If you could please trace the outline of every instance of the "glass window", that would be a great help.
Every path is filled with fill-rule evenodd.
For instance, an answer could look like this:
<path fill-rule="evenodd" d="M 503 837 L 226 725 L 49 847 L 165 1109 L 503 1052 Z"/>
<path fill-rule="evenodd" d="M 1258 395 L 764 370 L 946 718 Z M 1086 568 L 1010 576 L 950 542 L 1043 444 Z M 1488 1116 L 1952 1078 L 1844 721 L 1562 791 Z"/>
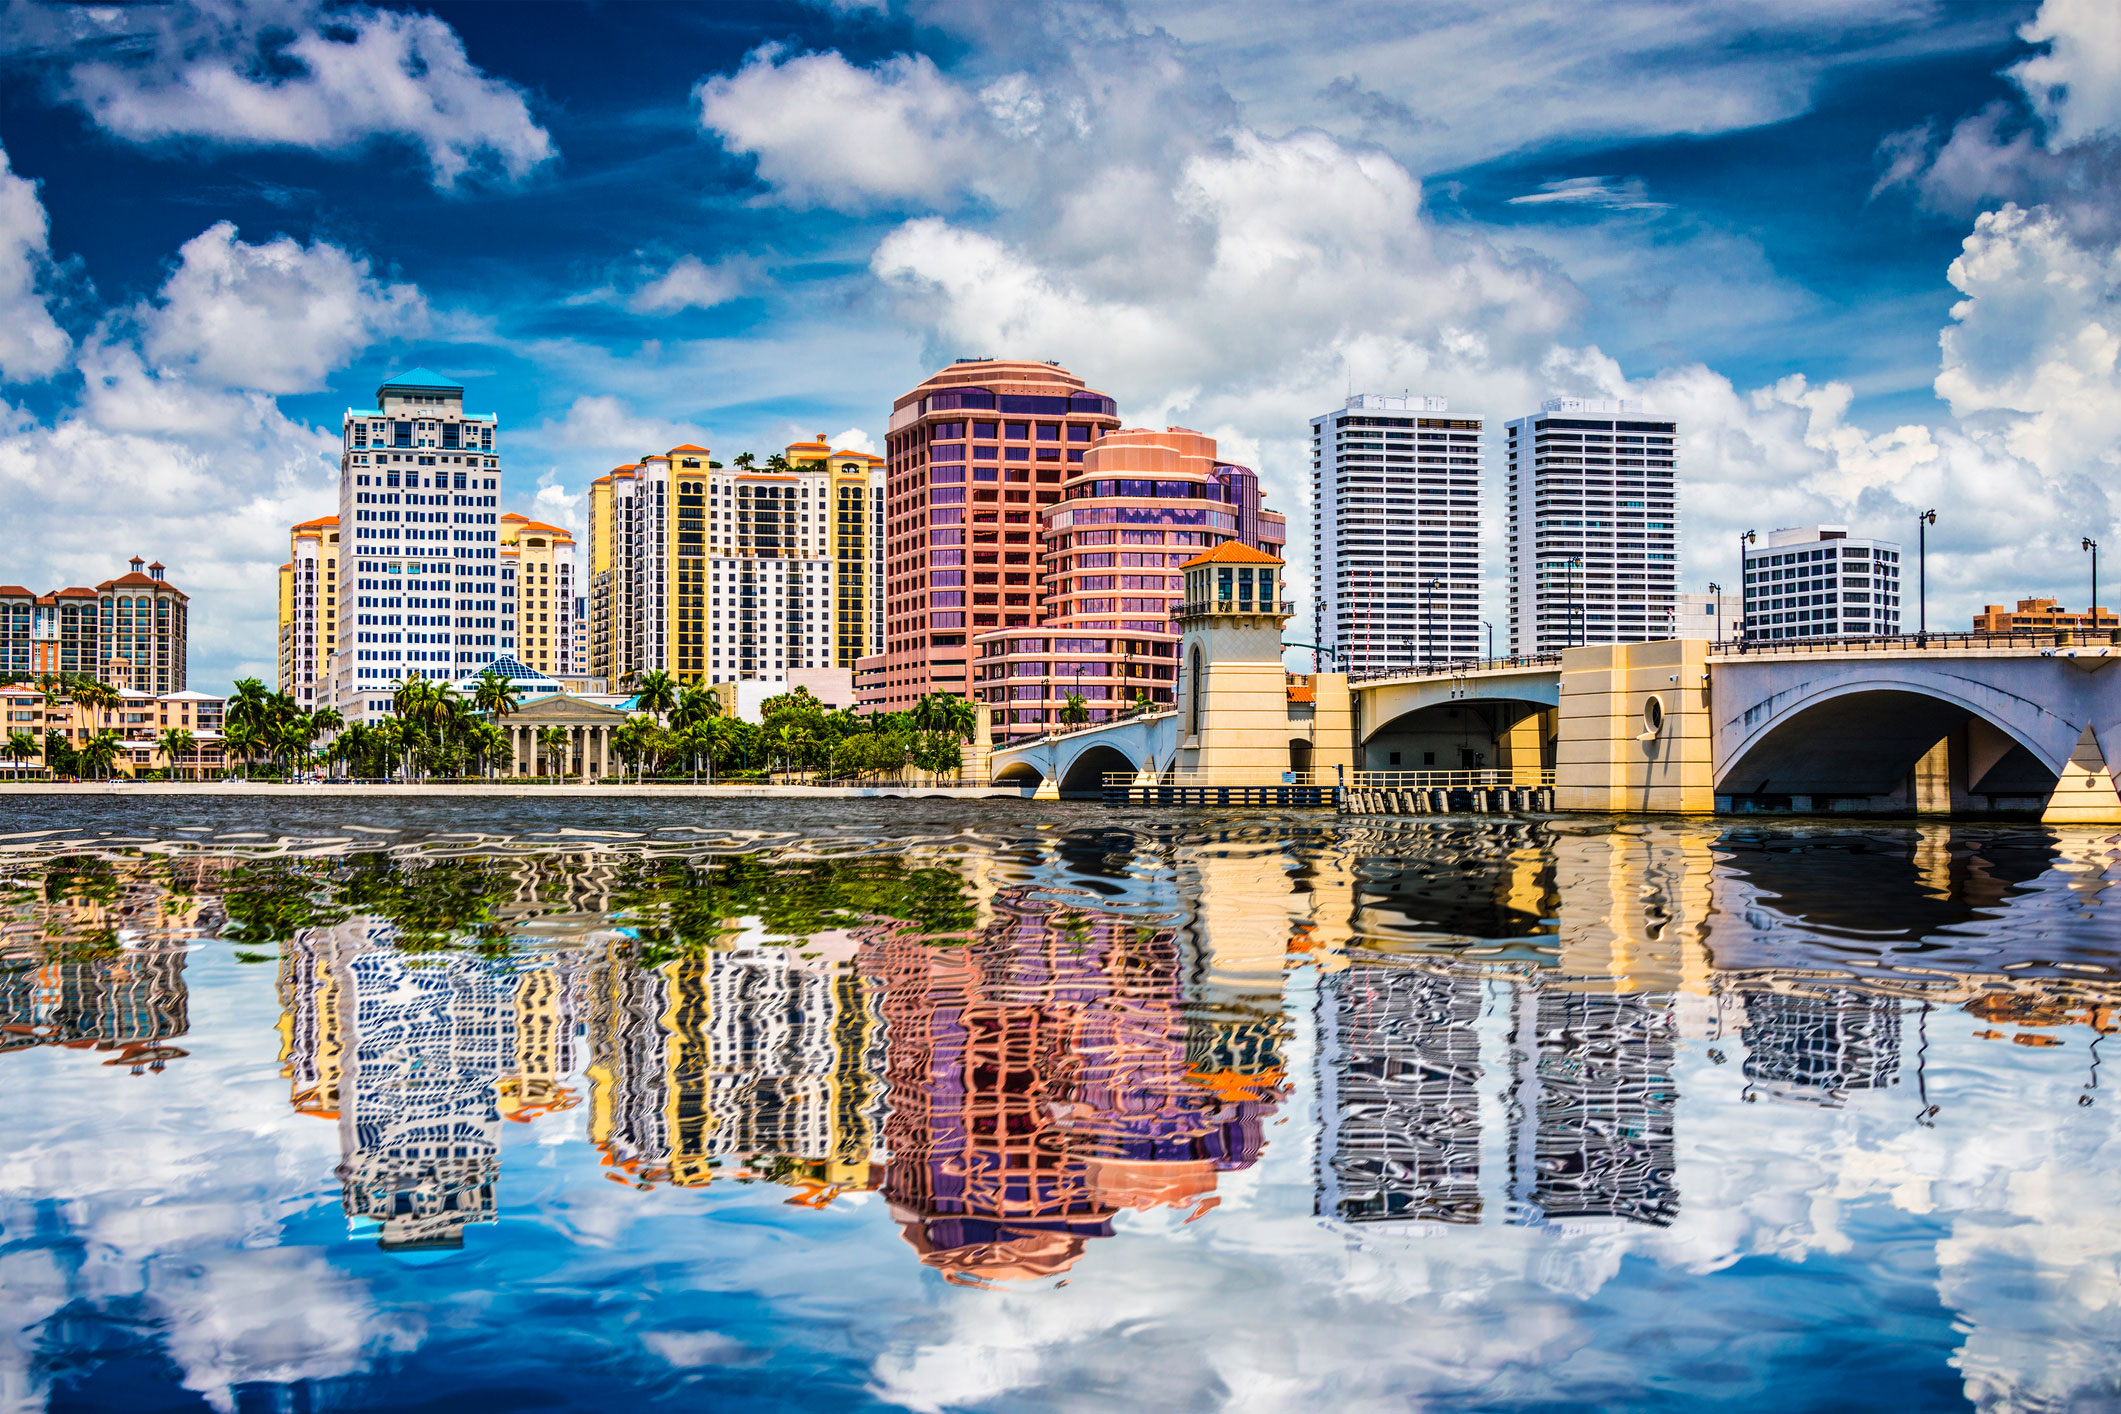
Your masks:
<path fill-rule="evenodd" d="M 1030 423 L 1011 422 L 1006 424 L 1006 439 L 1011 440 L 1028 440 L 1030 436 Z"/>

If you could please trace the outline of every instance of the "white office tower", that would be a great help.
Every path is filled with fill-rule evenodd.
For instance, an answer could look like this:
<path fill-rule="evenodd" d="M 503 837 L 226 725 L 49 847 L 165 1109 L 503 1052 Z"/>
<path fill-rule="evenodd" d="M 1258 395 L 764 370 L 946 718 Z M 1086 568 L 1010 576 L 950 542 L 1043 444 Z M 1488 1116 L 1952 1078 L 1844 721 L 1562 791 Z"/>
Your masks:
<path fill-rule="evenodd" d="M 1313 642 L 1338 652 L 1338 667 L 1351 672 L 1406 670 L 1481 656 L 1479 514 L 1482 422 L 1476 418 L 1450 418 L 1445 398 L 1367 394 L 1350 397 L 1343 408 L 1312 419 L 1313 558 L 1315 574 Z"/>
<path fill-rule="evenodd" d="M 1638 402 L 1560 397 L 1543 402 L 1541 413 L 1509 421 L 1505 449 L 1510 638 L 1512 654 L 1551 653 L 1572 645 L 1653 641 L 1673 636 L 1677 611 L 1676 425 L 1648 414 Z"/>
<path fill-rule="evenodd" d="M 350 409 L 344 414 L 339 503 L 341 540 L 338 644 L 332 683 L 335 704 L 350 723 L 390 715 L 393 690 L 411 676 L 452 682 L 503 656 L 513 656 L 516 639 L 516 583 L 497 551 L 502 479 L 497 449 L 497 416 L 465 413 L 462 386 L 418 367 L 381 384 L 374 411 Z"/>
<path fill-rule="evenodd" d="M 1744 637 L 1753 641 L 1896 634 L 1900 628 L 1900 545 L 1895 542 L 1850 538 L 1844 526 L 1819 525 L 1771 531 L 1764 543 L 1744 547 Z"/>

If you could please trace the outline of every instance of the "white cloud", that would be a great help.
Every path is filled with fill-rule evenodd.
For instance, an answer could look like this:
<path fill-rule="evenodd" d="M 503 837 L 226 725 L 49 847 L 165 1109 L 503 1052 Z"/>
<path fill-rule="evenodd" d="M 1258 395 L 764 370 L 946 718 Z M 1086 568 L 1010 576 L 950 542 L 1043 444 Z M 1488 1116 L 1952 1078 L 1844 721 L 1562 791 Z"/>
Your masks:
<path fill-rule="evenodd" d="M 635 312 L 658 315 L 674 314 L 689 308 L 709 309 L 742 296 L 759 279 L 755 263 L 742 260 L 726 260 L 711 266 L 690 254 L 679 257 L 663 274 L 642 284 L 626 298 L 626 306 Z"/>
<path fill-rule="evenodd" d="M 572 454 L 570 460 L 595 465 L 591 476 L 683 443 L 706 445 L 711 434 L 693 423 L 639 413 L 617 395 L 587 394 L 577 397 L 559 418 L 551 418 L 515 433 L 512 442 L 549 455 Z"/>
<path fill-rule="evenodd" d="M 385 285 L 372 278 L 368 261 L 321 240 L 306 247 L 286 235 L 259 246 L 241 243 L 232 224 L 223 220 L 183 245 L 178 264 L 153 303 L 138 310 L 146 355 L 160 365 L 182 365 L 203 378 L 233 387 L 280 393 L 304 391 L 320 386 L 325 376 L 380 339 L 417 332 L 426 326 L 429 312 L 417 289 L 407 284 Z"/>
<path fill-rule="evenodd" d="M 65 17 L 65 32 L 32 14 L 18 38 L 73 39 L 80 59 L 71 67 L 66 90 L 102 128 L 128 141 L 199 140 L 245 147 L 290 147 L 347 154 L 380 137 L 405 141 L 423 152 L 435 186 L 449 189 L 474 176 L 520 181 L 556 154 L 550 136 L 532 118 L 521 91 L 478 70 L 451 27 L 430 15 L 364 8 L 330 9 L 307 0 L 198 0 L 191 4 L 80 10 Z M 135 54 L 119 62 L 98 58 L 120 40 Z"/>
<path fill-rule="evenodd" d="M 2121 133 L 2121 22 L 2109 0 L 2044 0 L 2038 15 L 2019 31 L 2025 42 L 2048 45 L 2047 52 L 2028 58 L 2009 70 L 2047 125 L 2050 148 L 2068 147 L 2103 134 Z"/>
<path fill-rule="evenodd" d="M 789 55 L 783 46 L 770 43 L 752 52 L 735 75 L 706 78 L 695 90 L 700 124 L 732 152 L 756 157 L 759 176 L 791 204 L 852 209 L 914 201 L 945 202 L 969 177 L 976 155 L 976 104 L 924 56 L 896 56 L 871 69 L 856 68 L 836 52 Z"/>
<path fill-rule="evenodd" d="M 48 221 L 34 183 L 12 172 L 6 151 L 0 149 L 0 379 L 16 383 L 42 379 L 58 369 L 71 347 L 71 337 L 57 325 L 38 287 L 49 268 Z"/>
<path fill-rule="evenodd" d="M 859 427 L 850 427 L 843 430 L 831 439 L 835 451 L 850 451 L 866 453 L 872 455 L 881 455 L 881 449 L 871 435 Z"/>
<path fill-rule="evenodd" d="M 1589 176 L 1563 179 L 1542 184 L 1539 191 L 1510 198 L 1507 204 L 1581 206 L 1618 210 L 1642 210 L 1659 211 L 1667 209 L 1667 204 L 1649 200 L 1645 183 L 1636 178 L 1623 180 L 1600 176 Z"/>

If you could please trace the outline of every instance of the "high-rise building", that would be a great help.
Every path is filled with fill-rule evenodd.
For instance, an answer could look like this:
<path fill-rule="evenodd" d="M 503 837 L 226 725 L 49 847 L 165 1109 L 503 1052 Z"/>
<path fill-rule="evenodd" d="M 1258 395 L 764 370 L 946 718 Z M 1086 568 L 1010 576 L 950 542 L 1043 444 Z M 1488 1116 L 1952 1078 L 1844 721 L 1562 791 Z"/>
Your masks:
<path fill-rule="evenodd" d="M 632 563 L 632 505 L 637 464 L 626 464 L 593 481 L 589 493 L 589 555 L 588 578 L 589 616 L 589 674 L 603 681 L 607 691 L 615 691 L 622 680 L 638 674 L 631 620 L 625 608 L 630 600 L 629 568 Z"/>
<path fill-rule="evenodd" d="M 95 678 L 118 689 L 155 696 L 185 690 L 187 679 L 188 639 L 188 597 L 169 582 L 162 562 L 148 564 L 134 555 L 127 573 L 89 588 L 70 587 L 39 595 L 21 586 L 0 586 L 0 671 L 31 675 L 53 674 Z"/>
<path fill-rule="evenodd" d="M 759 467 L 747 454 L 730 467 L 713 461 L 705 448 L 687 445 L 616 470 L 592 485 L 589 672 L 617 687 L 652 669 L 666 672 L 683 685 L 749 681 L 787 682 L 794 673 L 846 673 L 876 642 L 879 535 L 878 457 L 832 449 L 822 438 L 794 444 Z"/>
<path fill-rule="evenodd" d="M 576 675 L 583 671 L 574 658 L 574 609 L 576 602 L 576 544 L 569 530 L 512 513 L 500 517 L 500 542 L 504 579 L 512 564 L 518 589 L 516 601 L 519 608 L 517 660 L 552 677 Z"/>
<path fill-rule="evenodd" d="M 1001 579 L 1004 627 L 976 633 L 975 696 L 987 704 L 996 744 L 1049 731 L 1071 695 L 1082 696 L 1091 721 L 1105 720 L 1138 699 L 1164 707 L 1175 701 L 1179 637 L 1173 617 L 1183 596 L 1181 564 L 1232 540 L 1278 556 L 1286 540 L 1285 517 L 1262 507 L 1258 479 L 1250 469 L 1221 460 L 1215 440 L 1185 428 L 1110 431 L 1087 445 L 1081 463 L 1068 466 L 1060 501 L 1037 509 L 1040 574 L 1013 573 L 1006 567 L 981 569 L 977 545 L 969 574 L 973 594 Z M 963 583 L 965 571 L 934 571 L 932 581 Z"/>
<path fill-rule="evenodd" d="M 1654 418 L 1633 401 L 1560 398 L 1543 402 L 1541 412 L 1508 422 L 1505 448 L 1510 641 L 1513 654 L 1556 652 L 1567 646 L 1651 641 L 1668 636 L 1677 607 L 1676 423 Z"/>
<path fill-rule="evenodd" d="M 1846 527 L 1821 525 L 1771 531 L 1764 544 L 1746 544 L 1744 551 L 1744 637 L 1754 641 L 1898 633 L 1900 618 L 1900 546 L 1895 542 L 1849 538 Z"/>
<path fill-rule="evenodd" d="M 502 576 L 498 528 L 503 480 L 497 445 L 497 416 L 466 413 L 463 386 L 417 367 L 379 385 L 374 410 L 349 408 L 343 416 L 339 509 L 343 553 L 333 703 L 351 722 L 389 714 L 393 687 L 412 675 L 452 681 L 517 650 L 515 582 Z"/>
<path fill-rule="evenodd" d="M 290 531 L 290 560 L 281 567 L 277 672 L 277 686 L 306 710 L 313 710 L 329 702 L 332 658 L 336 650 L 338 619 L 336 571 L 339 545 L 339 521 L 334 515 L 298 523 Z"/>
<path fill-rule="evenodd" d="M 1036 620 L 1039 565 L 1037 510 L 1060 503 L 1063 484 L 1097 437 L 1118 427 L 1115 402 L 1056 364 L 961 358 L 896 400 L 888 429 L 883 648 L 857 669 L 862 703 L 866 710 L 903 710 L 933 691 L 969 695 L 972 636 L 982 629 L 1031 626 Z"/>
<path fill-rule="evenodd" d="M 1483 424 L 1479 418 L 1451 417 L 1445 398 L 1366 394 L 1349 397 L 1343 407 L 1312 419 L 1313 560 L 1315 576 L 1313 642 L 1336 651 L 1340 669 L 1358 673 L 1475 659 L 1481 652 L 1479 515 Z"/>

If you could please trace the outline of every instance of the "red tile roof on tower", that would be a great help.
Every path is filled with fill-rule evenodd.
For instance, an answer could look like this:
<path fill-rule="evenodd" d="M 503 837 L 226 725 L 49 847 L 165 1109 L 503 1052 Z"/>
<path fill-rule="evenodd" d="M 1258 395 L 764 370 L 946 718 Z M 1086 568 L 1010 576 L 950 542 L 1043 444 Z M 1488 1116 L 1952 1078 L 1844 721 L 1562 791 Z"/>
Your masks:
<path fill-rule="evenodd" d="M 1185 562 L 1180 569 L 1188 569 L 1198 566 L 1214 564 L 1284 565 L 1282 559 L 1254 548 L 1236 540 L 1229 540 L 1204 553 Z"/>

